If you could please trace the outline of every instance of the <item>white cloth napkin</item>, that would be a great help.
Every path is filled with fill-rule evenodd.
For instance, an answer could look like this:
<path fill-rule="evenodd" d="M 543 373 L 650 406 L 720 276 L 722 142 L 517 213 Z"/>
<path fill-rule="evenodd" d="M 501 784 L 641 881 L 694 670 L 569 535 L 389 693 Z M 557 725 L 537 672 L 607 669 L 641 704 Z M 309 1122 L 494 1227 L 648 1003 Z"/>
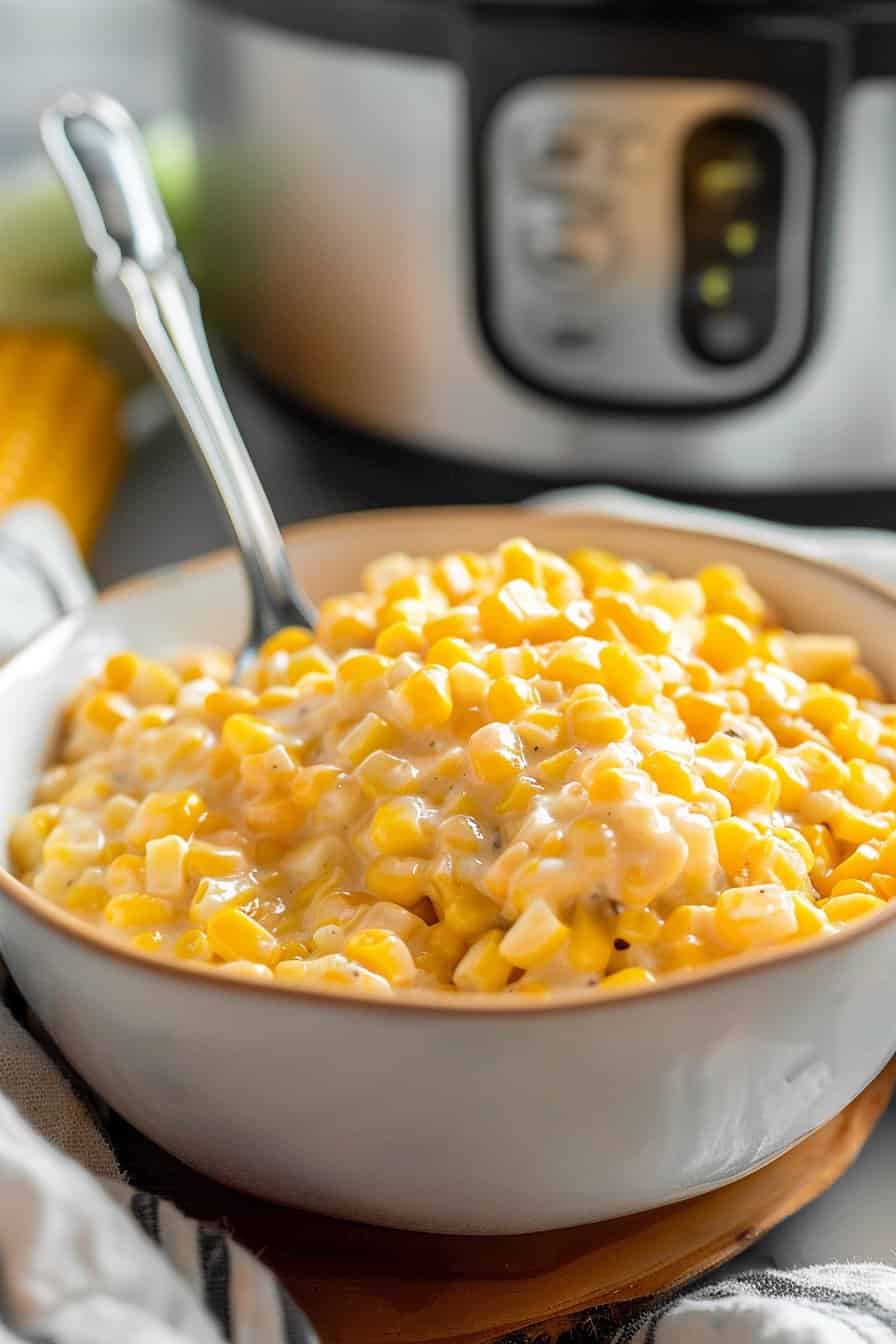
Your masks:
<path fill-rule="evenodd" d="M 123 1182 L 113 1155 L 88 1108 L 35 1040 L 0 1002 L 0 1344 L 205 1344 L 228 1339 L 240 1344 L 315 1344 L 314 1329 L 270 1273 L 220 1229 L 199 1225 L 150 1193 L 135 1191 Z M 886 1266 L 849 1264 L 782 1273 L 765 1271 L 709 1283 L 692 1291 L 625 1308 L 596 1309 L 567 1338 L 570 1344 L 855 1344 L 881 1344 L 896 1338 L 896 1272 Z M 0 522 L 0 657 L 7 655 L 61 611 L 90 599 L 93 587 L 61 519 L 43 506 L 30 504 L 9 514 Z M 839 559 L 896 579 L 896 538 L 880 533 L 811 533 L 669 505 L 627 492 L 601 490 L 552 495 L 535 501 L 539 507 L 595 509 L 750 534 Z M 514 1336 L 514 1344 L 528 1339 L 525 1330 Z"/>

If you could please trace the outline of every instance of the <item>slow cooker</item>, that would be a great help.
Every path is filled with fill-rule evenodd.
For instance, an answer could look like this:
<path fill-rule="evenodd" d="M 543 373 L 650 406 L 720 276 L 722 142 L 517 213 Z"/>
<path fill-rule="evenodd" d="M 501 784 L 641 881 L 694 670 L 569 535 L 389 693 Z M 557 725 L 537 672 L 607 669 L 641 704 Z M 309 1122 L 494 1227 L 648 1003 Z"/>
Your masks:
<path fill-rule="evenodd" d="M 530 3 L 519 0 L 194 0 L 188 7 L 209 295 L 245 354 L 270 381 L 321 413 L 391 442 L 545 476 L 623 478 L 697 488 L 765 488 L 896 482 L 896 426 L 892 348 L 896 253 L 896 4 Z"/>

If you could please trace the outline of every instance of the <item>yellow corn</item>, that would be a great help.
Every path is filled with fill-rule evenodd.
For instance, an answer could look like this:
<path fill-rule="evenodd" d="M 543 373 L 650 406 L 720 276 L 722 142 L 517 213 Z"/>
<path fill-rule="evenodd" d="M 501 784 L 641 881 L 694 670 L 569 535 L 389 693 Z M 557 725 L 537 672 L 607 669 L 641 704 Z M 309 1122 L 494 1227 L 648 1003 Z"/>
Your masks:
<path fill-rule="evenodd" d="M 500 954 L 514 966 L 529 969 L 550 960 L 565 943 L 569 935 L 569 928 L 560 921 L 545 900 L 537 899 L 530 904 L 504 936 L 499 945 Z"/>
<path fill-rule="evenodd" d="M 161 897 L 140 893 L 135 893 L 130 895 L 115 896 L 108 900 L 104 913 L 107 921 L 119 928 L 130 928 L 142 925 L 153 925 L 170 922 L 174 914 L 174 907 L 170 901 Z"/>
<path fill-rule="evenodd" d="M 525 758 L 518 735 L 508 724 L 494 723 L 485 726 L 473 733 L 469 741 L 468 749 L 473 770 L 479 779 L 487 783 L 503 783 L 525 768 Z"/>
<path fill-rule="evenodd" d="M 408 947 L 398 935 L 387 929 L 368 928 L 354 934 L 345 941 L 345 955 L 374 973 L 380 975 L 390 983 L 399 986 L 411 984 L 416 976 L 416 966 Z"/>
<path fill-rule="evenodd" d="M 419 854 L 427 845 L 430 828 L 426 820 L 423 803 L 417 797 L 398 797 L 378 806 L 371 823 L 370 832 L 371 843 L 381 854 L 393 856 L 398 855 Z"/>
<path fill-rule="evenodd" d="M 29 499 L 40 500 L 54 506 L 66 520 L 81 550 L 88 551 L 108 510 L 123 469 L 125 457 L 120 424 L 121 390 L 117 377 L 88 348 L 69 336 L 9 329 L 0 335 L 0 382 L 12 378 L 11 395 L 3 398 L 3 422 L 0 431 L 0 510 Z"/>
<path fill-rule="evenodd" d="M 611 935 L 604 924 L 597 915 L 588 910 L 584 905 L 578 905 L 575 911 L 571 927 L 568 956 L 570 963 L 575 969 L 592 974 L 599 974 L 604 970 L 609 960 L 613 947 Z"/>
<path fill-rule="evenodd" d="M 228 968 L 254 980 L 386 994 L 415 985 L 551 996 L 565 984 L 622 987 L 793 939 L 828 935 L 896 898 L 896 707 L 871 702 L 882 693 L 849 639 L 792 635 L 774 625 L 743 573 L 729 566 L 711 566 L 694 579 L 675 580 L 595 549 L 563 557 L 514 537 L 486 556 L 459 551 L 431 562 L 396 553 L 366 567 L 360 591 L 325 601 L 318 633 L 289 627 L 267 640 L 244 688 L 231 685 L 233 657 L 221 649 L 189 649 L 171 664 L 126 651 L 113 654 L 62 713 L 61 762 L 44 774 L 34 807 L 13 829 L 8 848 L 17 870 L 41 896 L 119 930 L 131 947 Z"/>
<path fill-rule="evenodd" d="M 273 964 L 277 955 L 277 939 L 253 918 L 237 908 L 227 906 L 215 912 L 208 920 L 206 929 L 210 948 L 214 954 L 226 961 L 246 960 L 267 965 Z"/>
<path fill-rule="evenodd" d="M 823 910 L 826 916 L 833 923 L 849 922 L 876 912 L 886 907 L 886 902 L 878 897 L 864 892 L 855 892 L 833 896 L 824 902 Z"/>
<path fill-rule="evenodd" d="M 458 989 L 479 992 L 495 992 L 505 987 L 510 975 L 511 965 L 502 954 L 500 949 L 502 938 L 500 931 L 493 930 L 482 935 L 461 958 L 454 971 L 453 982 Z"/>
<path fill-rule="evenodd" d="M 640 967 L 628 967 L 604 977 L 600 983 L 599 987 L 601 991 L 607 991 L 624 990 L 645 987 L 655 983 L 656 977 L 649 971 Z"/>

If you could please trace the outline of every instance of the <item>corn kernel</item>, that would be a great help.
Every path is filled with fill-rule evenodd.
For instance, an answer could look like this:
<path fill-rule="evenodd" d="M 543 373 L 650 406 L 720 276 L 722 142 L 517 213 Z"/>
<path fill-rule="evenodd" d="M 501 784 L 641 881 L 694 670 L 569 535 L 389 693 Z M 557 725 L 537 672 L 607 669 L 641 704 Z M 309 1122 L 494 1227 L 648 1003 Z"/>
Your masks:
<path fill-rule="evenodd" d="M 733 812 L 738 815 L 745 815 L 755 811 L 769 812 L 774 810 L 778 803 L 780 795 L 780 782 L 776 773 L 765 766 L 746 761 L 737 771 L 727 791 Z"/>
<path fill-rule="evenodd" d="M 524 579 L 514 579 L 504 585 L 497 591 L 486 596 L 479 602 L 478 609 L 480 624 L 484 638 L 500 646 L 517 645 L 527 638 L 540 621 L 555 614 L 555 609 L 548 601 L 544 593 Z"/>
<path fill-rule="evenodd" d="M 656 976 L 646 969 L 639 967 L 628 967 L 604 977 L 600 982 L 599 989 L 605 991 L 626 990 L 645 987 L 656 982 Z"/>
<path fill-rule="evenodd" d="M 437 666 L 427 666 L 411 674 L 398 690 L 397 695 L 411 727 L 418 730 L 443 726 L 451 717 L 453 706 L 448 672 L 445 668 Z"/>
<path fill-rule="evenodd" d="M 491 684 L 491 679 L 485 671 L 472 663 L 463 662 L 453 665 L 449 671 L 449 685 L 455 706 L 466 707 L 484 704 Z"/>
<path fill-rule="evenodd" d="M 321 644 L 336 651 L 343 651 L 353 647 L 363 647 L 372 643 L 376 634 L 377 626 L 376 617 L 363 594 L 356 597 L 343 597 L 326 599 L 320 606 L 317 636 Z"/>
<path fill-rule="evenodd" d="M 571 926 L 568 953 L 569 964 L 575 969 L 593 974 L 602 973 L 606 967 L 613 949 L 612 938 L 607 928 L 599 916 L 580 904 L 576 907 Z"/>
<path fill-rule="evenodd" d="M 891 834 L 896 820 L 891 813 L 875 813 L 863 811 L 844 801 L 837 809 L 829 821 L 832 832 L 837 840 L 854 845 L 859 845 L 875 839 L 883 840 Z"/>
<path fill-rule="evenodd" d="M 221 732 L 223 744 L 236 756 L 240 758 L 253 754 L 263 753 L 276 745 L 279 739 L 279 734 L 276 728 L 262 720 L 247 714 L 237 713 L 231 715 L 224 721 Z"/>
<path fill-rule="evenodd" d="M 516 730 L 522 742 L 528 747 L 546 751 L 559 747 L 565 739 L 564 717 L 561 711 L 545 706 L 527 711 L 525 715 L 516 725 Z"/>
<path fill-rule="evenodd" d="M 862 760 L 851 760 L 847 762 L 848 778 L 846 789 L 847 799 L 858 807 L 871 810 L 882 810 L 893 793 L 893 777 L 885 767 Z"/>
<path fill-rule="evenodd" d="M 357 962 L 368 970 L 383 977 L 391 984 L 402 986 L 412 984 L 417 972 L 413 958 L 406 944 L 394 932 L 385 929 L 367 928 L 352 935 L 345 941 L 345 957 Z"/>
<path fill-rule="evenodd" d="M 471 646 L 465 639 L 446 636 L 435 641 L 427 652 L 426 659 L 428 663 L 450 668 L 459 663 L 475 663 L 476 657 Z"/>
<path fill-rule="evenodd" d="M 896 879 L 893 875 L 882 873 L 872 873 L 872 886 L 874 893 L 884 900 L 888 901 L 893 900 L 896 895 Z"/>
<path fill-rule="evenodd" d="M 698 649 L 699 655 L 719 671 L 726 672 L 742 665 L 752 655 L 754 644 L 753 635 L 748 625 L 736 616 L 725 614 L 712 614 L 706 617 L 703 639 Z"/>
<path fill-rule="evenodd" d="M 380 630 L 375 641 L 376 652 L 395 659 L 406 652 L 421 653 L 426 645 L 421 628 L 405 620 L 398 620 Z"/>
<path fill-rule="evenodd" d="M 797 930 L 797 920 L 793 902 L 793 893 L 771 884 L 726 889 L 718 896 L 715 909 L 717 934 L 722 943 L 735 950 L 769 946 L 793 936 Z"/>
<path fill-rule="evenodd" d="M 140 932 L 131 938 L 131 945 L 140 952 L 152 955 L 163 951 L 164 941 L 162 933 L 158 930 Z"/>
<path fill-rule="evenodd" d="M 469 738 L 468 749 L 472 767 L 477 777 L 484 782 L 492 784 L 506 782 L 515 774 L 523 770 L 526 763 L 519 737 L 515 731 L 506 724 L 492 723 L 480 728 Z"/>
<path fill-rule="evenodd" d="M 83 706 L 82 713 L 85 721 L 92 727 L 105 733 L 112 734 L 122 724 L 133 718 L 136 712 L 130 701 L 125 696 L 112 692 L 99 692 L 88 699 Z"/>
<path fill-rule="evenodd" d="M 830 741 L 835 750 L 845 759 L 855 757 L 867 760 L 871 760 L 877 747 L 880 734 L 880 722 L 871 715 L 857 710 L 851 717 L 836 724 L 830 729 Z"/>
<path fill-rule="evenodd" d="M 844 895 L 862 893 L 872 895 L 876 894 L 874 882 L 866 881 L 855 878 L 847 878 L 833 884 L 829 894 L 830 898 Z"/>
<path fill-rule="evenodd" d="M 567 712 L 570 735 L 578 741 L 601 746 L 622 740 L 629 734 L 629 723 L 624 712 L 610 707 L 607 703 L 593 698 L 570 703 Z"/>
<path fill-rule="evenodd" d="M 682 938 L 668 943 L 663 950 L 663 970 L 669 972 L 680 970 L 696 970 L 713 960 L 712 950 L 701 940 L 693 935 L 687 935 Z"/>
<path fill-rule="evenodd" d="M 439 588 L 453 603 L 457 603 L 470 594 L 474 585 L 474 576 L 461 555 L 446 555 L 434 566 L 433 575 L 434 581 Z"/>
<path fill-rule="evenodd" d="M 210 947 L 213 953 L 226 961 L 237 961 L 244 960 L 270 965 L 277 959 L 277 939 L 252 917 L 232 906 L 226 906 L 212 913 L 207 922 L 207 933 Z"/>
<path fill-rule="evenodd" d="M 487 694 L 487 709 L 494 719 L 504 722 L 509 722 L 519 717 L 535 702 L 536 693 L 534 687 L 527 681 L 522 678 L 513 676 L 501 676 L 493 682 Z"/>
<path fill-rule="evenodd" d="M 147 842 L 145 852 L 145 876 L 147 892 L 155 896 L 177 897 L 182 889 L 184 877 L 184 865 L 188 842 L 178 835 L 169 835 Z"/>
<path fill-rule="evenodd" d="M 174 907 L 171 901 L 161 897 L 140 893 L 112 897 L 106 904 L 104 913 L 106 921 L 120 928 L 130 928 L 142 925 L 156 925 L 170 922 L 174 916 Z"/>
<path fill-rule="evenodd" d="M 527 810 L 538 795 L 543 792 L 543 787 L 533 779 L 523 776 L 514 780 L 496 809 L 499 815 L 518 812 Z"/>
<path fill-rule="evenodd" d="M 107 659 L 104 669 L 104 680 L 109 687 L 116 691 L 126 691 L 137 675 L 139 664 L 137 656 L 132 652 L 126 651 L 114 655 Z"/>
<path fill-rule="evenodd" d="M 336 673 L 338 681 L 354 690 L 360 690 L 383 677 L 389 665 L 388 659 L 379 653 L 365 652 L 346 653 L 337 665 Z"/>
<path fill-rule="evenodd" d="M 561 783 L 571 776 L 577 763 L 581 757 L 581 752 L 576 747 L 570 747 L 542 760 L 538 766 L 537 773 L 540 779 L 553 783 Z"/>
<path fill-rule="evenodd" d="M 807 895 L 802 893 L 795 893 L 793 897 L 795 911 L 797 922 L 797 937 L 810 937 L 829 929 L 830 923 L 826 912 Z"/>
<path fill-rule="evenodd" d="M 410 792 L 419 783 L 420 773 L 410 760 L 381 750 L 376 750 L 365 757 L 355 771 L 355 777 L 359 782 L 365 795 L 373 799 L 385 796 Z"/>
<path fill-rule="evenodd" d="M 376 811 L 371 822 L 370 831 L 371 844 L 383 855 L 409 855 L 418 854 L 428 846 L 431 829 L 426 820 L 424 806 L 421 799 L 414 797 L 398 797 L 381 804 Z"/>
<path fill-rule="evenodd" d="M 785 654 L 787 665 L 795 672 L 809 681 L 831 683 L 848 670 L 858 657 L 858 647 L 854 639 L 843 636 L 782 633 L 779 638 Z"/>
<path fill-rule="evenodd" d="M 623 910 L 617 918 L 614 933 L 615 937 L 631 944 L 640 944 L 649 945 L 655 943 L 662 932 L 663 922 L 654 911 L 647 909 L 641 910 Z"/>
<path fill-rule="evenodd" d="M 596 769 L 589 767 L 588 771 L 583 772 L 583 779 L 591 802 L 598 804 L 623 802 L 632 799 L 643 791 L 643 776 L 637 770 L 618 767 L 608 767 L 600 768 L 602 763 L 598 760 Z"/>
<path fill-rule="evenodd" d="M 84 914 L 96 914 L 103 910 L 109 897 L 106 888 L 100 883 L 80 880 L 69 887 L 65 894 L 64 904 L 67 909 Z"/>
<path fill-rule="evenodd" d="M 526 538 L 514 538 L 505 542 L 499 547 L 498 554 L 502 578 L 504 582 L 514 579 L 524 579 L 536 587 L 542 584 L 542 572 L 537 550 Z"/>
<path fill-rule="evenodd" d="M 353 765 L 357 766 L 372 753 L 386 748 L 395 741 L 397 734 L 395 728 L 378 714 L 369 712 L 347 732 L 338 744 L 337 751 Z"/>
<path fill-rule="evenodd" d="M 549 960 L 559 951 L 569 936 L 569 928 L 559 920 L 545 900 L 537 899 L 531 903 L 506 933 L 499 945 L 500 954 L 513 965 L 525 969 L 540 965 Z"/>
<path fill-rule="evenodd" d="M 463 956 L 455 968 L 452 981 L 459 990 L 481 992 L 495 992 L 504 988 L 509 978 L 511 966 L 500 952 L 502 933 L 498 930 L 492 930 L 479 937 Z"/>
<path fill-rule="evenodd" d="M 750 585 L 742 571 L 735 566 L 720 564 L 704 568 L 696 577 L 703 591 L 707 610 L 712 613 L 719 612 L 737 617 L 748 625 L 760 624 L 764 615 L 764 604 L 761 598 Z"/>
<path fill-rule="evenodd" d="M 697 741 L 704 742 L 718 731 L 727 706 L 722 695 L 712 692 L 702 693 L 690 690 L 684 690 L 674 694 L 674 701 L 679 714 L 689 734 Z"/>
<path fill-rule="evenodd" d="M 380 855 L 368 865 L 364 881 L 366 889 L 375 897 L 409 907 L 415 905 L 425 892 L 427 883 L 426 862 L 419 858 L 394 855 Z"/>
<path fill-rule="evenodd" d="M 313 640 L 313 636 L 309 630 L 295 626 L 286 626 L 264 641 L 259 651 L 259 657 L 266 660 L 279 653 L 291 654 L 307 647 Z"/>
<path fill-rule="evenodd" d="M 197 929 L 188 929 L 179 936 L 174 945 L 173 951 L 175 956 L 184 959 L 206 962 L 211 959 L 212 954 L 207 935 L 204 931 Z"/>
<path fill-rule="evenodd" d="M 823 907 L 826 917 L 833 923 L 845 923 L 874 913 L 886 907 L 886 902 L 878 897 L 870 894 L 856 892 L 834 896 L 825 901 Z"/>
<path fill-rule="evenodd" d="M 252 692 L 245 688 L 239 687 L 230 687 L 212 691 L 206 696 L 203 709 L 207 715 L 216 719 L 225 719 L 232 715 L 246 713 L 254 709 L 258 703 L 258 697 Z"/>
<path fill-rule="evenodd" d="M 474 939 L 484 932 L 494 927 L 497 921 L 498 914 L 494 901 L 472 886 L 455 881 L 444 899 L 444 922 L 447 928 L 469 940 Z"/>
<path fill-rule="evenodd" d="M 440 644 L 445 640 L 452 639 L 462 643 L 478 638 L 480 633 L 479 612 L 474 605 L 456 607 L 441 615 L 435 616 L 427 620 L 423 628 L 424 637 L 431 646 Z"/>
<path fill-rule="evenodd" d="M 687 800 L 692 799 L 697 791 L 693 774 L 678 757 L 664 751 L 655 751 L 645 756 L 641 766 L 654 781 L 660 791 Z"/>
<path fill-rule="evenodd" d="M 825 685 L 810 685 L 803 702 L 802 713 L 811 724 L 827 733 L 837 724 L 849 719 L 856 710 L 855 698 Z"/>
<path fill-rule="evenodd" d="M 883 686 L 870 670 L 860 665 L 856 665 L 839 675 L 836 680 L 837 688 L 861 700 L 867 699 L 881 701 L 884 697 Z"/>

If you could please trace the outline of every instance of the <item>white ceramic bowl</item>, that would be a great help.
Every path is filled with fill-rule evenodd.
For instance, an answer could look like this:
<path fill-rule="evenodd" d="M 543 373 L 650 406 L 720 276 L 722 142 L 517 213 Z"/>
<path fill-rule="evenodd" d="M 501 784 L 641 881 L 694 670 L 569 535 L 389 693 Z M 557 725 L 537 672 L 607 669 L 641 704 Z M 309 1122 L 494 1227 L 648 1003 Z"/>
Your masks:
<path fill-rule="evenodd" d="M 410 995 L 385 1002 L 238 982 L 157 963 L 110 942 L 0 872 L 1 949 L 16 980 L 76 1070 L 133 1124 L 192 1166 L 242 1189 L 320 1212 L 399 1227 L 455 1233 L 523 1233 L 607 1218 L 678 1200 L 740 1177 L 783 1152 L 852 1101 L 896 1049 L 892 984 L 896 963 L 896 905 L 835 938 L 722 966 L 695 977 L 671 976 L 657 988 L 599 1000 L 581 995 L 540 1007 L 509 995 L 489 1002 L 469 996 Z M 481 549 L 519 532 L 557 550 L 592 543 L 683 575 L 712 560 L 740 563 L 788 622 L 798 628 L 853 634 L 884 682 L 896 687 L 896 594 L 842 570 L 741 541 L 613 519 L 464 509 L 394 512 L 323 520 L 290 533 L 290 554 L 313 596 L 352 589 L 365 562 L 390 549 L 426 554 L 456 547 Z M 237 644 L 244 628 L 244 591 L 232 556 L 161 572 L 112 592 L 95 608 L 54 628 L 0 672 L 0 833 L 27 804 L 64 696 L 107 652 L 126 644 L 159 655 L 200 639 Z"/>

